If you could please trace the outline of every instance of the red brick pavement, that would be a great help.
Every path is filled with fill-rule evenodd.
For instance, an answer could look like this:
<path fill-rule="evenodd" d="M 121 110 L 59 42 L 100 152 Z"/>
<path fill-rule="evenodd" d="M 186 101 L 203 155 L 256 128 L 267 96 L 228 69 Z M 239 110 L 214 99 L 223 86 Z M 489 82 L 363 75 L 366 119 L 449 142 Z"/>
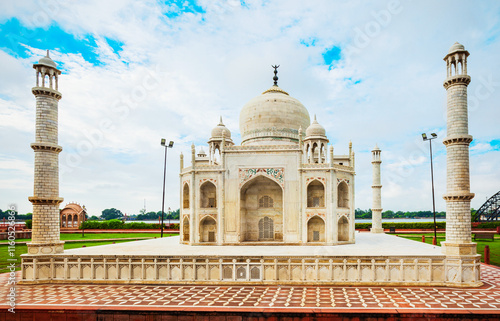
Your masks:
<path fill-rule="evenodd" d="M 16 285 L 16 309 L 96 310 L 153 311 L 205 311 L 234 312 L 331 313 L 354 312 L 387 313 L 449 313 L 500 314 L 500 268 L 483 264 L 481 268 L 481 277 L 484 285 L 479 288 L 413 287 L 385 287 L 375 286 L 371 287 L 311 286 L 222 286 L 146 285 L 109 285 L 77 284 Z M 6 308 L 8 291 L 10 287 L 7 283 L 8 274 L 1 274 L 0 279 L 0 310 Z"/>

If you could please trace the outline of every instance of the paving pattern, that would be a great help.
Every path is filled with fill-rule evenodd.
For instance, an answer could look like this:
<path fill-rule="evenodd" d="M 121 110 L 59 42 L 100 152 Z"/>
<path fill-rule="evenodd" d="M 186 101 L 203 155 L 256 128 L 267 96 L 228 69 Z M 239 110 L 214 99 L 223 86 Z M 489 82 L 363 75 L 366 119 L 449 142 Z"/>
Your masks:
<path fill-rule="evenodd" d="M 162 309 L 179 310 L 233 311 L 255 309 L 259 311 L 285 311 L 290 309 L 302 311 L 331 311 L 348 309 L 377 311 L 392 310 L 444 310 L 479 311 L 500 313 L 500 268 L 482 264 L 481 277 L 484 285 L 479 288 L 413 287 L 383 287 L 375 286 L 369 287 L 313 286 L 232 286 L 138 285 L 86 285 L 64 284 L 30 285 L 17 285 L 16 291 L 17 295 L 16 304 L 18 308 L 28 307 L 39 308 L 60 308 L 71 307 L 109 309 L 159 310 Z M 5 306 L 8 291 L 10 287 L 7 283 L 8 274 L 1 274 L 0 279 L 0 307 Z"/>

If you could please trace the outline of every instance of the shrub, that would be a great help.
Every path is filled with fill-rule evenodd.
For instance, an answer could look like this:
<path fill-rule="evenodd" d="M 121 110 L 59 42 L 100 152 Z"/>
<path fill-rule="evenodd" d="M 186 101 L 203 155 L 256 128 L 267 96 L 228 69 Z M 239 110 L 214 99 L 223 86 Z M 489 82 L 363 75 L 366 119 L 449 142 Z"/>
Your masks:
<path fill-rule="evenodd" d="M 414 222 L 416 223 L 410 222 L 383 222 L 382 225 L 383 228 L 388 229 L 391 227 L 395 227 L 397 229 L 434 229 L 434 222 Z M 368 229 L 372 227 L 372 223 L 356 223 L 355 226 L 356 229 Z M 436 222 L 437 228 L 444 229 L 446 225 L 446 222 Z"/>
<path fill-rule="evenodd" d="M 112 219 L 104 222 L 107 223 L 107 227 L 104 228 L 106 229 L 123 229 L 125 224 L 125 223 L 120 220 L 116 219 Z"/>
<path fill-rule="evenodd" d="M 105 221 L 86 221 L 82 224 L 80 228 L 91 229 L 160 229 L 161 225 L 157 223 L 133 222 L 127 223 L 121 222 L 123 221 L 116 219 Z M 170 223 L 171 229 L 179 229 L 179 223 Z M 166 228 L 166 224 L 164 224 L 164 228 Z"/>
<path fill-rule="evenodd" d="M 86 221 L 82 224 L 81 224 L 80 228 L 91 229 L 123 229 L 125 224 L 121 220 L 113 219 L 114 220 L 102 221 Z"/>
<path fill-rule="evenodd" d="M 372 225 L 372 223 L 355 223 L 355 228 L 358 229 L 370 229 Z"/>
<path fill-rule="evenodd" d="M 500 221 L 496 221 L 498 222 L 479 222 L 481 223 L 477 224 L 477 228 L 495 228 L 499 226 L 500 226 Z"/>
<path fill-rule="evenodd" d="M 31 229 L 32 227 L 32 221 L 30 218 L 29 220 L 25 220 L 25 228 L 27 229 Z"/>

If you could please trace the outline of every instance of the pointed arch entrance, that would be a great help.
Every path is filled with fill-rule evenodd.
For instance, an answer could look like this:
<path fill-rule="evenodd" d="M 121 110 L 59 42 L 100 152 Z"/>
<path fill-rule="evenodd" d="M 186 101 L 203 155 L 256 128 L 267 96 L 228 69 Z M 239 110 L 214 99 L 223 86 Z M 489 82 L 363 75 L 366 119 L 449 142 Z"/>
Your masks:
<path fill-rule="evenodd" d="M 210 216 L 205 216 L 200 223 L 200 242 L 216 242 L 216 221 Z"/>
<path fill-rule="evenodd" d="M 208 181 L 204 183 L 203 183 L 200 188 L 200 207 L 203 208 L 215 208 L 217 207 L 216 200 L 217 200 L 216 193 L 216 187 L 212 182 Z"/>
<path fill-rule="evenodd" d="M 263 241 L 283 241 L 283 191 L 280 185 L 271 179 L 264 176 L 257 176 L 243 185 L 240 191 L 240 205 L 241 241 Z"/>
<path fill-rule="evenodd" d="M 187 217 L 185 217 L 183 221 L 182 228 L 182 238 L 184 242 L 189 242 L 190 237 L 190 233 L 189 218 Z"/>
<path fill-rule="evenodd" d="M 190 207 L 189 192 L 189 185 L 186 183 L 185 182 L 183 189 L 183 208 L 188 209 Z"/>
<path fill-rule="evenodd" d="M 307 225 L 308 237 L 308 242 L 325 242 L 325 224 L 324 220 L 320 217 L 319 216 L 315 216 L 310 219 L 309 220 Z"/>
<path fill-rule="evenodd" d="M 341 216 L 341 217 L 338 222 L 338 240 L 339 242 L 344 241 L 349 241 L 349 224 L 347 219 L 345 216 Z"/>

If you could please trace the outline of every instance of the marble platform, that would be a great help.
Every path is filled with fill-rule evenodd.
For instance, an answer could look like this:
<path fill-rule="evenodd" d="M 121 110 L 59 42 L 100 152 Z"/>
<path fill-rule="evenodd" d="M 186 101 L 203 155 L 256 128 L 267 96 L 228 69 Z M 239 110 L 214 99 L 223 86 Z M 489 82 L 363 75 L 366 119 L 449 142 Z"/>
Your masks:
<path fill-rule="evenodd" d="M 480 286 L 479 276 L 480 266 L 478 256 L 451 258 L 442 254 L 440 247 L 414 241 L 387 234 L 356 233 L 356 243 L 332 246 L 315 246 L 311 245 L 295 246 L 243 246 L 192 246 L 179 243 L 179 237 L 171 237 L 67 250 L 60 254 L 31 256 L 24 254 L 22 265 L 22 283 L 57 283 L 66 282 L 75 283 L 178 284 L 316 284 L 403 285 L 427 285 Z"/>

